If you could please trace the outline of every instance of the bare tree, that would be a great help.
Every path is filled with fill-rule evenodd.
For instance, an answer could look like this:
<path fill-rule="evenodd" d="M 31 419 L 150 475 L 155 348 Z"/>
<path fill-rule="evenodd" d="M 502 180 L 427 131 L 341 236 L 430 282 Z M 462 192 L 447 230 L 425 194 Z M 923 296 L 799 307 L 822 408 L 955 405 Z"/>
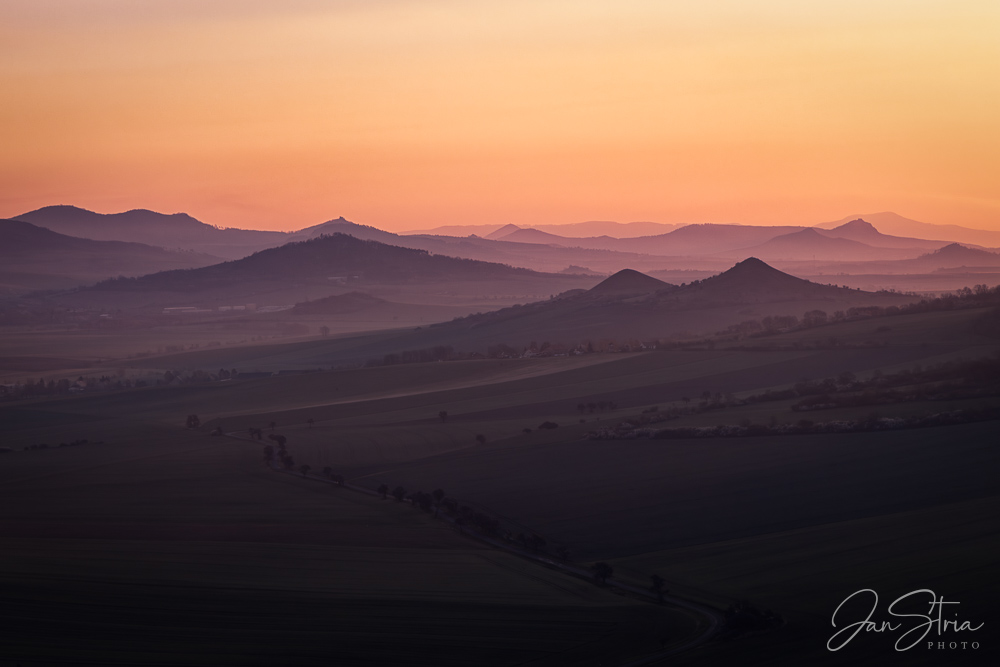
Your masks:
<path fill-rule="evenodd" d="M 606 581 L 613 576 L 613 568 L 607 562 L 596 562 L 591 568 L 594 578 L 604 585 Z"/>
<path fill-rule="evenodd" d="M 665 586 L 665 580 L 657 574 L 652 574 L 650 578 L 651 580 L 651 585 L 650 590 L 656 594 L 658 599 L 658 602 L 663 603 L 664 597 L 668 592 Z"/>

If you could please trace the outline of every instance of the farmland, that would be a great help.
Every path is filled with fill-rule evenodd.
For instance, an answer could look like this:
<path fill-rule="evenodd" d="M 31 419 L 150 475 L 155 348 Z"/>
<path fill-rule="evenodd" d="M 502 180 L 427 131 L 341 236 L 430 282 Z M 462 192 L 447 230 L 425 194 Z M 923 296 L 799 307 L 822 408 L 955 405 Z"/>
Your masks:
<path fill-rule="evenodd" d="M 849 593 L 870 586 L 890 596 L 925 586 L 960 601 L 969 618 L 988 619 L 990 592 L 1000 587 L 995 570 L 999 459 L 993 420 L 906 430 L 726 438 L 604 440 L 591 437 L 604 427 L 663 415 L 664 427 L 799 421 L 792 399 L 747 403 L 753 394 L 850 372 L 859 378 L 996 353 L 996 341 L 973 332 L 976 310 L 836 324 L 743 342 L 646 352 L 392 365 L 20 400 L 0 407 L 7 451 L 0 459 L 0 525 L 5 534 L 2 586 L 17 610 L 3 619 L 15 632 L 10 655 L 62 664 L 82 660 L 97 663 L 271 664 L 289 654 L 300 664 L 372 664 L 619 664 L 694 637 L 703 619 L 684 611 L 640 602 L 470 540 L 412 506 L 268 470 L 260 455 L 271 434 L 283 436 L 298 466 L 329 467 L 359 487 L 402 486 L 409 492 L 442 489 L 458 502 L 500 520 L 504 530 L 542 536 L 548 553 L 582 566 L 607 561 L 617 581 L 647 588 L 652 574 L 662 575 L 673 594 L 724 609 L 739 599 L 782 615 L 784 626 L 670 658 L 683 664 L 740 660 L 752 664 L 823 664 L 830 610 Z M 235 359 L 295 359 L 319 364 L 341 340 L 315 340 L 175 354 L 169 366 L 222 367 Z M 996 396 L 879 405 L 884 418 L 997 405 Z M 854 663 L 885 664 L 885 641 L 858 642 Z M 861 405 L 808 414 L 812 420 L 859 419 L 872 410 Z M 709 410 L 705 396 L 732 396 Z M 263 429 L 262 441 L 249 440 L 250 427 Z M 55 630 L 66 640 L 57 645 L 45 641 Z M 201 426 L 183 428 L 193 412 Z"/>
<path fill-rule="evenodd" d="M 542 569 L 460 537 L 440 523 L 405 506 L 267 472 L 256 448 L 231 440 L 123 426 L 104 430 L 106 442 L 77 447 L 14 452 L 4 458 L 2 585 L 4 592 L 5 657 L 35 664 L 274 664 L 292 656 L 300 664 L 365 664 L 404 661 L 410 664 L 514 664 L 533 659 L 566 664 L 598 664 L 611 655 L 616 660 L 660 649 L 660 639 L 676 640 L 695 629 L 695 618 L 610 594 L 585 582 Z"/>

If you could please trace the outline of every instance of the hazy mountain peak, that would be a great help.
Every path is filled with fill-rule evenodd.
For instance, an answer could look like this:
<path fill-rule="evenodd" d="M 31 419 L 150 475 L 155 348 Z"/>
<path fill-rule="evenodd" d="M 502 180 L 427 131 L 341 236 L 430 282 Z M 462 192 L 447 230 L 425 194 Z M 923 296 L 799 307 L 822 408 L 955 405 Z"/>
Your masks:
<path fill-rule="evenodd" d="M 750 257 L 737 263 L 731 268 L 723 273 L 734 275 L 756 275 L 765 274 L 782 273 L 765 262 L 755 257 Z"/>
<path fill-rule="evenodd" d="M 502 238 L 502 237 L 522 229 L 518 226 L 513 224 L 508 224 L 486 235 L 484 238 L 492 240 Z"/>
<path fill-rule="evenodd" d="M 819 239 L 825 236 L 813 228 L 806 228 L 799 231 L 791 233 L 774 238 L 793 237 L 799 239 Z"/>
<path fill-rule="evenodd" d="M 876 227 L 862 218 L 857 218 L 834 228 L 829 231 L 834 232 L 838 231 L 845 232 L 849 232 L 859 234 L 878 234 L 880 233 Z"/>
<path fill-rule="evenodd" d="M 624 269 L 614 274 L 589 290 L 590 293 L 649 293 L 668 288 L 670 284 L 634 270 L 630 269 Z"/>
<path fill-rule="evenodd" d="M 968 247 L 959 243 L 951 243 L 933 252 L 923 255 L 920 259 L 940 259 L 969 261 L 984 260 L 992 262 L 1000 259 L 1000 255 L 986 250 Z"/>

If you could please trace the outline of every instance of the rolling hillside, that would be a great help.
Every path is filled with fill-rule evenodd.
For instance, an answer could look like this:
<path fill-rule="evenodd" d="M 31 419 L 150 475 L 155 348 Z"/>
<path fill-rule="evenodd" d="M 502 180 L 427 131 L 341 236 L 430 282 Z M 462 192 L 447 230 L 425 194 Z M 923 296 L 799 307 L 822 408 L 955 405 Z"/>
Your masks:
<path fill-rule="evenodd" d="M 863 261 L 883 259 L 902 259 L 914 257 L 922 251 L 918 248 L 903 248 L 875 247 L 859 241 L 841 237 L 833 237 L 811 228 L 807 228 L 793 233 L 780 235 L 761 244 L 736 252 L 739 254 L 761 258 L 767 261 L 786 260 L 849 261 Z"/>
<path fill-rule="evenodd" d="M 859 218 L 828 230 L 820 230 L 821 234 L 829 237 L 847 239 L 860 242 L 869 246 L 889 248 L 913 248 L 936 249 L 945 244 L 941 241 L 887 235 L 882 233 L 873 225 L 863 219 Z"/>
<path fill-rule="evenodd" d="M 205 267 L 223 261 L 219 258 L 201 253 L 169 250 L 139 243 L 116 241 L 98 241 L 65 235 L 18 220 L 0 220 L 0 281 L 10 290 L 26 290 L 76 286 L 118 276 L 136 276 L 156 271 Z"/>
<path fill-rule="evenodd" d="M 183 213 L 169 215 L 142 209 L 112 214 L 102 214 L 73 206 L 48 206 L 15 217 L 15 219 L 71 236 L 96 240 L 133 242 L 169 248 L 177 248 L 206 253 L 227 259 L 239 258 L 261 249 L 281 244 L 289 240 L 284 232 L 216 228 Z"/>

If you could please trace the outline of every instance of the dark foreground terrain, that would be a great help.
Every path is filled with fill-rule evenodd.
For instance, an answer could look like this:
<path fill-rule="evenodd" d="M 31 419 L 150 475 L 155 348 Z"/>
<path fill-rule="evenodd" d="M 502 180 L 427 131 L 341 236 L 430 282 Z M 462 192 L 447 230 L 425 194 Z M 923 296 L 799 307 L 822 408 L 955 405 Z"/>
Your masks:
<path fill-rule="evenodd" d="M 24 665 L 270 665 L 479 665 L 746 664 L 990 664 L 996 653 L 1000 491 L 997 441 L 1000 388 L 989 307 L 836 322 L 757 338 L 725 338 L 657 350 L 383 365 L 312 373 L 194 380 L 135 388 L 97 385 L 67 395 L 20 397 L 0 404 L 4 454 L 0 455 L 0 580 L 4 661 Z M 961 605 L 947 611 L 984 629 L 950 633 L 980 648 L 893 650 L 902 630 L 863 634 L 836 653 L 827 650 L 833 611 L 850 594 L 868 587 L 882 600 L 873 620 L 886 620 L 885 605 L 911 591 L 925 588 Z M 322 367 L 337 341 L 240 346 L 240 360 L 287 358 Z M 589 569 L 598 562 L 611 566 L 610 581 L 648 590 L 661 577 L 667 605 L 555 569 L 555 565 Z M 219 368 L 230 350 L 172 354 L 169 368 Z M 672 655 L 711 626 L 711 615 L 675 606 L 674 597 L 708 606 L 727 619 L 709 641 Z M 285 461 L 286 475 L 268 467 L 265 448 Z M 546 559 L 551 567 L 520 556 L 519 551 Z M 488 533 L 503 549 L 475 539 Z"/>

